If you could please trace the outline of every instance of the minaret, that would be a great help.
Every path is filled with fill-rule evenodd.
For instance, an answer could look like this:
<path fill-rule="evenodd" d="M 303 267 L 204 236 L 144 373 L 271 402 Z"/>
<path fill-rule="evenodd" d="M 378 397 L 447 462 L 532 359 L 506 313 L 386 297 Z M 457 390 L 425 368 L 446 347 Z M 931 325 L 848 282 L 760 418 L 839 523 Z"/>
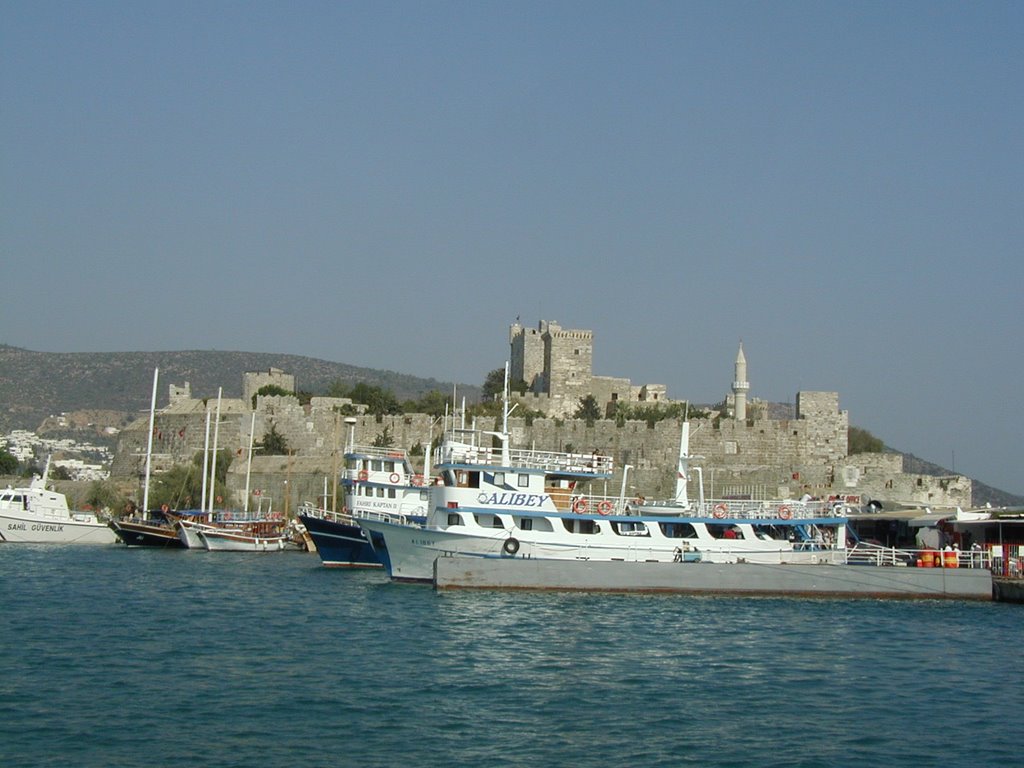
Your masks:
<path fill-rule="evenodd" d="M 746 421 L 746 396 L 749 389 L 749 384 L 746 380 L 747 373 L 746 366 L 746 362 L 741 341 L 735 363 L 735 372 L 734 381 L 732 387 L 734 395 L 734 417 L 736 421 Z"/>

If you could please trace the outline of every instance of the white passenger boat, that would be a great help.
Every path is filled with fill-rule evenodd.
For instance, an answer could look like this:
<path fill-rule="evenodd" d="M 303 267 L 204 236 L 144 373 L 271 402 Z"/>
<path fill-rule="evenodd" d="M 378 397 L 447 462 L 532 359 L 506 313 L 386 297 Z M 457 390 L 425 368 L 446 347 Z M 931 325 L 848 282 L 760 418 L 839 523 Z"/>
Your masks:
<path fill-rule="evenodd" d="M 65 495 L 48 489 L 46 485 L 49 468 L 49 458 L 42 477 L 33 478 L 28 487 L 9 488 L 0 490 L 0 542 L 82 544 L 113 544 L 118 539 L 107 523 L 99 521 L 95 514 L 70 510 Z"/>
<path fill-rule="evenodd" d="M 300 506 L 298 517 L 313 541 L 323 564 L 328 567 L 369 568 L 382 568 L 381 560 L 370 545 L 354 515 L 406 523 L 425 523 L 430 494 L 429 484 L 424 478 L 429 475 L 429 442 L 425 447 L 426 464 L 422 473 L 416 473 L 406 452 L 395 448 L 355 444 L 351 434 L 344 455 L 346 467 L 343 473 L 344 505 L 340 511 L 327 510 L 327 491 L 325 487 L 323 507 L 307 503 Z"/>
<path fill-rule="evenodd" d="M 364 517 L 359 520 L 393 580 L 432 581 L 435 558 L 444 555 L 466 555 L 486 557 L 638 562 L 791 563 L 839 562 L 845 559 L 847 518 L 844 505 L 810 500 L 751 502 L 703 499 L 692 504 L 685 494 L 688 456 L 685 424 L 680 455 L 680 485 L 675 498 L 657 505 L 592 493 L 595 481 L 609 480 L 613 467 L 609 456 L 510 449 L 506 407 L 502 432 L 450 434 L 440 447 L 434 463 L 444 485 L 434 485 L 426 524 L 417 526 Z M 484 447 L 480 440 L 491 435 L 502 441 L 500 450 Z"/>

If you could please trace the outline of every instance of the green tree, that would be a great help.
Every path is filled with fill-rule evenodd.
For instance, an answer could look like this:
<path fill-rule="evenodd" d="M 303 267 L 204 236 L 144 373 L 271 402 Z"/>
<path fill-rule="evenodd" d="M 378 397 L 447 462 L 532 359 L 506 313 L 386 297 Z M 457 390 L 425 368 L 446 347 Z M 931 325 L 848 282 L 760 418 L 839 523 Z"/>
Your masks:
<path fill-rule="evenodd" d="M 109 480 L 98 480 L 91 482 L 86 492 L 84 502 L 97 510 L 121 511 L 128 500 L 117 488 L 115 484 Z"/>
<path fill-rule="evenodd" d="M 258 396 L 283 396 L 298 397 L 296 393 L 286 390 L 278 385 L 271 384 L 261 387 L 251 398 L 252 404 L 252 408 L 255 409 Z"/>
<path fill-rule="evenodd" d="M 884 451 L 885 446 L 882 440 L 872 435 L 869 431 L 859 428 L 850 426 L 848 434 L 848 455 L 873 452 L 876 453 Z"/>
<path fill-rule="evenodd" d="M 574 414 L 573 418 L 585 420 L 590 427 L 594 422 L 601 417 L 601 411 L 596 399 L 593 394 L 588 394 L 579 400 L 579 405 Z"/>
<path fill-rule="evenodd" d="M 0 475 L 12 475 L 16 473 L 19 465 L 18 459 L 6 450 L 0 448 Z"/>
<path fill-rule="evenodd" d="M 400 403 L 391 391 L 361 381 L 353 387 L 347 396 L 355 402 L 366 405 L 369 413 L 376 415 L 399 414 L 403 412 Z"/>
<path fill-rule="evenodd" d="M 263 455 L 287 455 L 289 448 L 286 438 L 276 430 L 276 425 L 272 424 L 269 431 L 263 436 L 261 443 Z"/>
<path fill-rule="evenodd" d="M 386 425 L 382 432 L 376 436 L 372 444 L 375 447 L 381 447 L 386 448 L 393 447 L 393 437 L 390 432 L 390 428 Z"/>
<path fill-rule="evenodd" d="M 495 400 L 500 399 L 504 388 L 504 379 L 505 373 L 504 368 L 498 368 L 489 372 L 486 376 L 482 386 L 481 396 L 484 401 Z"/>
<path fill-rule="evenodd" d="M 436 390 L 432 390 L 424 395 L 418 400 L 410 400 L 403 404 L 403 411 L 406 413 L 424 413 L 435 417 L 444 415 L 448 401 L 446 395 Z"/>

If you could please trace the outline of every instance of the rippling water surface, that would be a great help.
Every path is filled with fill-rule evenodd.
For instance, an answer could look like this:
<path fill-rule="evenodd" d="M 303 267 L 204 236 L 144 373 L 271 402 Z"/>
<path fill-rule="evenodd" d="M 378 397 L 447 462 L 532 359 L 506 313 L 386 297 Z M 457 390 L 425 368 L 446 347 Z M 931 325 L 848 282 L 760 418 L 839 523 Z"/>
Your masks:
<path fill-rule="evenodd" d="M 4 545 L 0 558 L 0 766 L 641 766 L 1011 765 L 1020 763 L 1024 681 L 1020 642 L 1024 611 L 1021 606 L 959 602 L 721 598 L 551 593 L 435 592 L 428 587 L 389 584 L 380 572 L 327 570 L 307 554 L 255 555 L 112 548 Z"/>

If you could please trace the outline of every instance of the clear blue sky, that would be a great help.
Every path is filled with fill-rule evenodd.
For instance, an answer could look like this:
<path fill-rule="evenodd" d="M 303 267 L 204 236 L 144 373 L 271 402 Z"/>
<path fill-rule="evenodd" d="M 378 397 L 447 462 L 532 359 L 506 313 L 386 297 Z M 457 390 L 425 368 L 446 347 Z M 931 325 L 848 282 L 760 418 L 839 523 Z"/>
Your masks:
<path fill-rule="evenodd" d="M 670 396 L 712 403 L 727 394 L 738 342 L 744 340 L 753 397 L 791 402 L 797 390 L 836 390 L 852 421 L 901 449 L 1024 495 L 1022 292 L 1024 278 L 1024 2 L 863 2 L 13 2 L 0 1 L 0 249 L 5 298 L 0 304 L 0 342 L 46 352 L 215 349 L 290 353 L 476 384 L 506 359 L 508 325 L 545 319 L 595 331 L 595 373 L 667 385 Z"/>

